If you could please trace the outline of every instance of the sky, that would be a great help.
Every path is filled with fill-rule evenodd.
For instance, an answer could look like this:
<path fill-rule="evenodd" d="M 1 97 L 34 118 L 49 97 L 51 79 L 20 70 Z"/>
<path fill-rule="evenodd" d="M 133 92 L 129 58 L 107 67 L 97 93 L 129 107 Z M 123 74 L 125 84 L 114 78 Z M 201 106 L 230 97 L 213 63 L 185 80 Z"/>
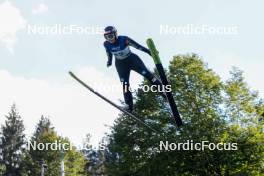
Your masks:
<path fill-rule="evenodd" d="M 264 14 L 262 9 L 264 2 L 260 0 L 251 1 L 241 0 L 230 1 L 226 0 L 218 1 L 206 0 L 196 1 L 192 0 L 182 1 L 176 0 L 152 1 L 148 0 L 142 1 L 137 0 L 124 2 L 120 0 L 114 0 L 108 3 L 102 0 L 79 0 L 75 1 L 33 0 L 22 1 L 14 0 L 0 0 L 0 124 L 4 123 L 4 117 L 9 111 L 14 102 L 17 106 L 18 110 L 24 121 L 27 136 L 31 136 L 36 124 L 42 115 L 49 117 L 59 134 L 70 138 L 75 144 L 79 145 L 87 133 L 92 134 L 92 142 L 95 146 L 109 129 L 118 115 L 118 111 L 89 92 L 79 85 L 67 74 L 70 69 L 88 83 L 99 89 L 102 93 L 118 104 L 123 99 L 121 90 L 117 88 L 113 91 L 101 90 L 102 86 L 109 87 L 113 85 L 121 86 L 114 66 L 106 69 L 107 59 L 103 45 L 104 39 L 102 35 L 102 28 L 108 25 L 114 25 L 120 35 L 126 35 L 146 46 L 145 39 L 152 37 L 158 48 L 163 63 L 166 68 L 173 56 L 178 54 L 195 53 L 202 57 L 204 62 L 225 80 L 229 78 L 229 72 L 233 65 L 243 70 L 245 78 L 251 88 L 258 91 L 262 98 L 264 94 L 264 83 L 261 78 L 264 61 L 263 57 L 264 25 L 262 18 Z M 154 69 L 153 60 L 144 53 L 131 49 L 141 57 L 149 69 Z M 133 73 L 131 79 L 132 85 L 135 89 L 143 78 Z M 71 31 L 58 33 L 58 26 L 73 29 Z"/>

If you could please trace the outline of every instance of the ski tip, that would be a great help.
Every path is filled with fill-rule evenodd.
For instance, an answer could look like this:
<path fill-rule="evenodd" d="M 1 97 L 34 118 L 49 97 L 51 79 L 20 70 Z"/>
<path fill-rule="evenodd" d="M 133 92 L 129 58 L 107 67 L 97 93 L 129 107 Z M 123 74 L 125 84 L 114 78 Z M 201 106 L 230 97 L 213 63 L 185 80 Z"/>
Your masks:
<path fill-rule="evenodd" d="M 73 72 L 71 71 L 67 72 L 72 76 L 74 76 Z"/>
<path fill-rule="evenodd" d="M 148 38 L 146 42 L 149 49 L 156 53 L 157 53 L 157 50 L 155 46 L 154 41 L 150 38 Z"/>
<path fill-rule="evenodd" d="M 148 38 L 146 41 L 147 45 L 154 43 L 152 38 Z"/>
<path fill-rule="evenodd" d="M 69 71 L 69 73 L 68 71 L 69 75 L 75 79 L 79 79 L 77 77 L 73 72 Z"/>

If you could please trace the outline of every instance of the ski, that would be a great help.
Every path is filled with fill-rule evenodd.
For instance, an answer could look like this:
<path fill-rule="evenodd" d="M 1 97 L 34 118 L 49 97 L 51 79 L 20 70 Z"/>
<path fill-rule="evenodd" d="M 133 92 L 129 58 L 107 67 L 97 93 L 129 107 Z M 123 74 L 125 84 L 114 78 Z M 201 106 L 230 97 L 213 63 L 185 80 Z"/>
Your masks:
<path fill-rule="evenodd" d="M 73 72 L 69 71 L 70 76 L 73 78 L 82 85 L 94 94 L 96 95 L 108 103 L 116 108 L 122 112 L 126 114 L 133 119 L 138 122 L 145 127 L 152 131 L 156 133 L 160 133 L 159 132 L 139 119 L 134 113 L 130 112 L 119 106 L 113 102 L 108 99 L 107 98 L 96 91 L 91 87 L 84 82 L 76 76 Z"/>
<path fill-rule="evenodd" d="M 163 85 L 169 85 L 169 83 L 165 74 L 165 72 L 159 56 L 159 54 L 152 39 L 147 39 L 147 45 L 151 53 L 151 55 L 154 61 L 158 72 Z M 165 92 L 167 96 L 167 99 L 171 108 L 172 113 L 178 127 L 182 126 L 182 121 L 176 104 L 173 96 L 171 92 Z"/>

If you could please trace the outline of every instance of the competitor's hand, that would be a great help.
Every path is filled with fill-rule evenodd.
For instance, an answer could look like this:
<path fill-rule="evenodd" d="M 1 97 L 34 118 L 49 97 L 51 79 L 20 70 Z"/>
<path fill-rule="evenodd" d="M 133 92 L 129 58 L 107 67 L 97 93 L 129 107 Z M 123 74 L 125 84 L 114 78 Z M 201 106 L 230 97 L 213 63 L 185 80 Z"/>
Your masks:
<path fill-rule="evenodd" d="M 110 67 L 112 64 L 112 62 L 108 61 L 107 63 L 107 67 Z"/>

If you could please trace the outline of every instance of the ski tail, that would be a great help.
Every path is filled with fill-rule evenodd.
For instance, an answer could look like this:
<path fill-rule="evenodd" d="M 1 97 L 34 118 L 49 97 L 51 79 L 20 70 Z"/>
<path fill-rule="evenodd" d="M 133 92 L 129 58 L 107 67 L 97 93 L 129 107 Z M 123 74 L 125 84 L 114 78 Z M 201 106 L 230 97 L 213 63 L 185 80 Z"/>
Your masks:
<path fill-rule="evenodd" d="M 127 111 L 110 100 L 104 96 L 97 92 L 91 87 L 84 82 L 76 76 L 73 72 L 69 71 L 70 76 L 73 78 L 82 85 L 90 91 L 108 103 L 116 108 L 122 112 L 126 114 L 133 119 L 138 122 L 145 127 L 152 131 L 156 133 L 159 133 L 159 131 L 150 126 L 142 121 L 134 114 L 128 111 Z"/>
<path fill-rule="evenodd" d="M 159 56 L 159 52 L 158 52 L 152 39 L 147 39 L 147 44 L 150 51 L 158 72 L 161 80 L 164 86 L 165 85 L 169 85 L 169 83 L 166 76 L 164 69 Z M 178 109 L 173 96 L 172 92 L 165 92 L 167 96 L 169 104 L 171 108 L 172 113 L 178 127 L 182 126 L 183 123 L 182 122 Z"/>

